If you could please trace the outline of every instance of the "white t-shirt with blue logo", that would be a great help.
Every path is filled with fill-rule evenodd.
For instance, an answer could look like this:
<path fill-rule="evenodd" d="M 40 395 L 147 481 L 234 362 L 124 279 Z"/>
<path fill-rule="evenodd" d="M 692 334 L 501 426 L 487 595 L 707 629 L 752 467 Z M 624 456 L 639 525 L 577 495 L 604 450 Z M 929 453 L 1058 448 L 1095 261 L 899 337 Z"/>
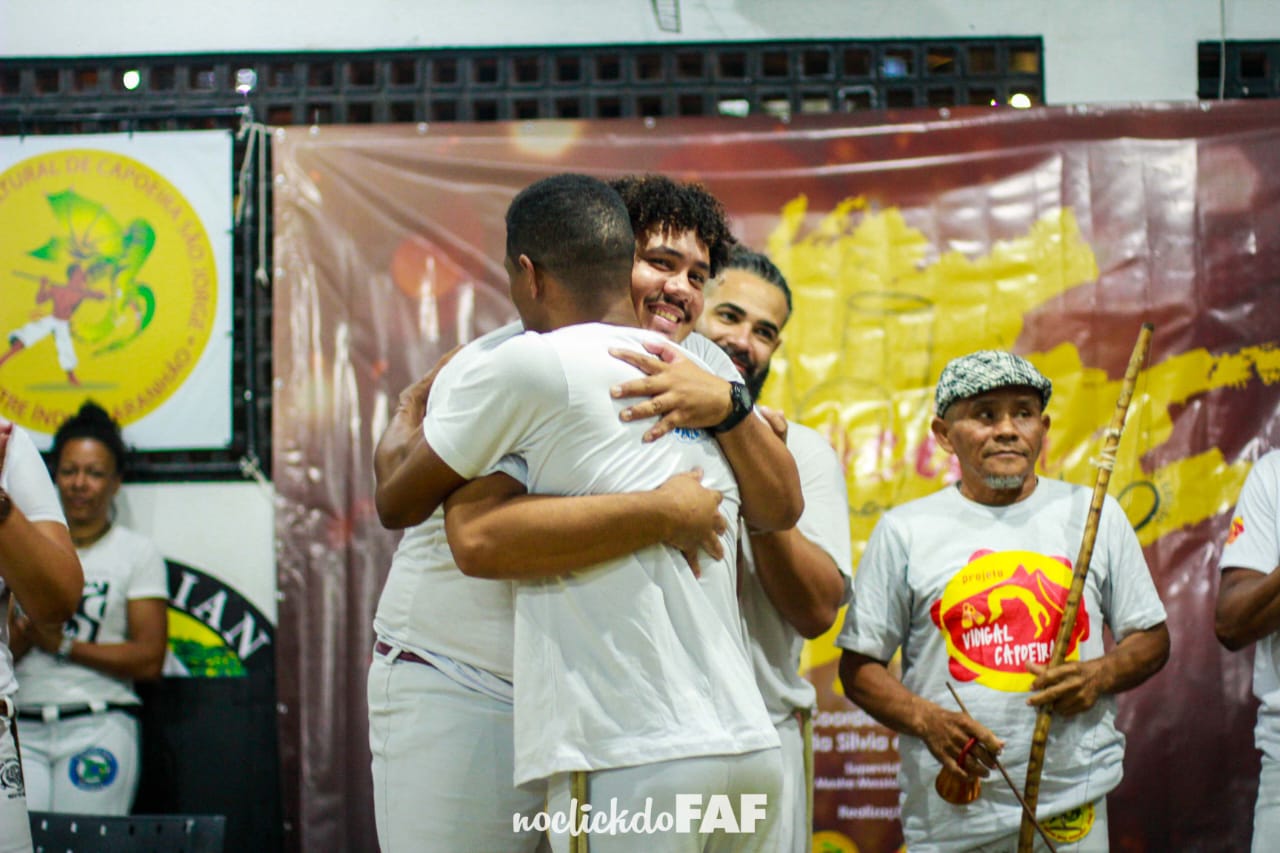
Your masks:
<path fill-rule="evenodd" d="M 466 365 L 449 364 L 436 380 L 424 431 L 433 450 L 462 477 L 474 478 L 511 452 L 527 462 L 529 493 L 568 495 L 604 494 L 654 489 L 673 476 L 700 466 L 705 485 L 723 492 L 724 560 L 701 556 L 702 579 L 695 579 L 679 550 L 657 545 L 564 577 L 517 585 L 515 644 L 515 728 L 517 785 L 570 770 L 597 770 L 707 755 L 738 754 L 778 746 L 778 738 L 756 687 L 746 651 L 736 597 L 736 550 L 739 504 L 738 484 L 714 437 L 702 430 L 679 430 L 650 443 L 641 439 L 653 420 L 623 423 L 618 412 L 635 401 L 611 399 L 608 388 L 642 374 L 607 352 L 610 346 L 643 352 L 644 342 L 669 343 L 665 338 L 645 330 L 593 323 L 520 336 Z"/>

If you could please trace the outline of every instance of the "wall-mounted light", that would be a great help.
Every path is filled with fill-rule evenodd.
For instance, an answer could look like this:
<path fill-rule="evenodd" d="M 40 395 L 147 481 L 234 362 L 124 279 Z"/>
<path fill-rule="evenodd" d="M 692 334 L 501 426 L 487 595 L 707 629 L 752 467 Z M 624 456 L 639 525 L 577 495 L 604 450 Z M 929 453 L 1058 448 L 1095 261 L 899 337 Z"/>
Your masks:
<path fill-rule="evenodd" d="M 137 89 L 141 81 L 141 75 L 139 71 L 135 69 L 130 69 L 122 72 L 121 81 L 124 89 L 131 91 Z"/>
<path fill-rule="evenodd" d="M 1008 102 L 1011 107 L 1022 109 L 1026 109 L 1032 106 L 1031 98 L 1025 93 L 1018 92 L 1011 95 Z"/>
<path fill-rule="evenodd" d="M 235 75 L 235 91 L 242 96 L 246 96 L 256 88 L 257 78 L 256 71 L 251 68 L 241 68 L 236 70 Z"/>

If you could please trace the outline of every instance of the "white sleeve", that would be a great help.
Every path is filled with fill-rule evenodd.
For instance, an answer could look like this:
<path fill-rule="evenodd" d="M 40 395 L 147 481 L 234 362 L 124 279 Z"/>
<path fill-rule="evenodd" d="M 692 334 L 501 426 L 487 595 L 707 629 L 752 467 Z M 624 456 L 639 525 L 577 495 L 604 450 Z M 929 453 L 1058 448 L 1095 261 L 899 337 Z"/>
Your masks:
<path fill-rule="evenodd" d="M 1280 563 L 1280 508 L 1276 505 L 1280 499 L 1280 451 L 1275 451 L 1258 460 L 1251 469 L 1243 486 L 1232 518 L 1230 532 L 1219 562 L 1220 569 L 1238 567 L 1270 574 Z"/>
<path fill-rule="evenodd" d="M 169 596 L 168 574 L 163 557 L 154 544 L 147 538 L 139 536 L 134 566 L 130 578 L 126 596 L 127 600 L 150 599 L 159 598 L 168 600 Z"/>
<path fill-rule="evenodd" d="M 423 426 L 425 439 L 435 453 L 460 476 L 471 480 L 489 471 L 507 454 L 522 454 L 550 414 L 563 410 L 567 403 L 567 384 L 556 354 L 534 334 L 525 334 L 468 361 L 457 370 L 441 373 L 432 389 L 427 415 Z"/>
<path fill-rule="evenodd" d="M 486 474 L 499 473 L 504 473 L 527 487 L 528 481 L 528 466 L 524 459 L 518 456 L 507 454 L 490 470 L 485 472 Z"/>
<path fill-rule="evenodd" d="M 46 467 L 29 435 L 15 424 L 7 445 L 3 469 L 0 473 L 0 484 L 10 495 L 14 503 L 30 522 L 55 521 L 65 525 L 65 519 L 58 495 Z"/>
<path fill-rule="evenodd" d="M 1119 639 L 1134 631 L 1145 630 L 1166 621 L 1166 613 L 1157 591 L 1136 534 L 1123 510 L 1115 499 L 1108 496 L 1104 502 L 1099 540 L 1105 550 L 1107 565 L 1107 575 L 1103 590 L 1103 611 L 1113 635 Z"/>
<path fill-rule="evenodd" d="M 792 423 L 788 430 L 787 444 L 795 459 L 801 479 L 804 510 L 796 526 L 800 533 L 823 550 L 830 556 L 845 579 L 845 590 L 841 603 L 848 603 L 852 590 L 852 565 L 848 500 L 844 471 L 837 454 L 819 433 L 803 425 Z"/>
<path fill-rule="evenodd" d="M 693 333 L 688 336 L 681 346 L 701 360 L 710 372 L 725 380 L 732 382 L 742 382 L 743 378 L 731 360 L 717 344 L 699 333 Z"/>
<path fill-rule="evenodd" d="M 844 623 L 836 640 L 837 646 L 887 663 L 905 640 L 910 627 L 910 609 L 911 591 L 907 575 L 907 548 L 889 516 L 883 516 L 874 528 L 854 578 L 852 599 L 847 610 Z"/>

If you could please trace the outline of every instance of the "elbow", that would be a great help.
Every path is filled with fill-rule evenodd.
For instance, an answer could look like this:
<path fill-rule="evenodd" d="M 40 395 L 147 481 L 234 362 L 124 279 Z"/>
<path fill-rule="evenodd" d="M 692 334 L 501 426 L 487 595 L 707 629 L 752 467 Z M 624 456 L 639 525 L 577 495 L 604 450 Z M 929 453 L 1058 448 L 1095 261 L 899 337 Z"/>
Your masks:
<path fill-rule="evenodd" d="M 403 529 L 406 525 L 398 523 L 400 520 L 393 507 L 389 505 L 380 492 L 375 492 L 375 508 L 379 521 L 384 528 L 390 530 L 394 530 Z"/>
<path fill-rule="evenodd" d="M 1162 670 L 1169 660 L 1171 651 L 1171 646 L 1168 635 L 1166 630 L 1164 638 L 1164 642 L 1160 648 L 1153 665 L 1153 674 Z"/>
<path fill-rule="evenodd" d="M 779 527 L 776 529 L 789 529 L 795 526 L 798 522 L 803 512 L 804 506 L 804 500 L 797 490 L 795 497 L 791 500 L 785 503 L 779 514 Z"/>
<path fill-rule="evenodd" d="M 1219 644 L 1229 651 L 1239 651 L 1254 642 L 1258 637 L 1249 629 L 1247 615 L 1240 612 L 1240 609 L 1232 606 L 1233 602 L 1220 595 L 1214 614 L 1214 633 Z"/>
<path fill-rule="evenodd" d="M 1239 630 L 1239 624 L 1233 620 L 1225 619 L 1222 614 L 1218 614 L 1215 619 L 1214 631 L 1217 641 L 1226 649 L 1233 652 L 1241 650 L 1254 641 Z"/>
<path fill-rule="evenodd" d="M 134 677 L 134 681 L 156 681 L 160 679 L 163 674 L 165 656 L 163 653 L 158 656 L 154 656 L 143 663 L 138 672 Z"/>
<path fill-rule="evenodd" d="M 450 528 L 448 535 L 448 541 L 455 563 L 461 572 L 468 577 L 486 579 L 498 579 L 503 577 L 498 564 L 498 550 L 492 546 L 493 540 L 482 533 L 469 529 L 454 530 Z"/>
<path fill-rule="evenodd" d="M 804 501 L 797 488 L 794 495 L 783 493 L 775 500 L 758 502 L 763 506 L 743 507 L 743 515 L 751 529 L 761 532 L 776 532 L 793 528 L 799 520 L 804 508 Z"/>
<path fill-rule="evenodd" d="M 60 583 L 58 588 L 38 603 L 33 602 L 26 607 L 28 615 L 34 622 L 60 625 L 70 620 L 77 611 L 83 589 L 83 581 L 77 565 L 75 586 L 68 582 Z"/>
<path fill-rule="evenodd" d="M 47 618 L 40 620 L 47 622 L 61 624 L 71 620 L 76 613 L 80 598 L 80 590 L 76 590 L 76 594 L 72 598 L 63 594 L 52 610 L 47 614 Z"/>
<path fill-rule="evenodd" d="M 838 618 L 839 608 L 819 605 L 810 609 L 803 619 L 799 620 L 799 624 L 794 625 L 797 631 L 807 640 L 814 640 L 820 637 L 830 630 Z"/>
<path fill-rule="evenodd" d="M 403 507 L 398 506 L 379 488 L 375 491 L 374 502 L 376 511 L 379 521 L 384 528 L 390 530 L 402 530 L 415 523 Z"/>

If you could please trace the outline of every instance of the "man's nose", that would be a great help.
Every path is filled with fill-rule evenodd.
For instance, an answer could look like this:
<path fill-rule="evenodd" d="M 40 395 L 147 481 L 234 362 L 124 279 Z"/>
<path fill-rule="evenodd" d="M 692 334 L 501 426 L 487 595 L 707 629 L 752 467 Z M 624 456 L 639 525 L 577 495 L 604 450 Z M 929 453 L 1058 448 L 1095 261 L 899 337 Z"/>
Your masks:
<path fill-rule="evenodd" d="M 687 272 L 680 271 L 669 276 L 664 283 L 664 293 L 673 296 L 679 296 L 683 298 L 687 298 L 688 294 L 694 289 L 692 283 L 689 281 Z"/>
<path fill-rule="evenodd" d="M 1015 424 L 1015 419 L 1011 413 L 1006 413 L 996 417 L 993 425 L 998 436 L 1007 437 L 1017 437 L 1019 434 Z"/>
<path fill-rule="evenodd" d="M 727 335 L 728 342 L 742 352 L 746 352 L 749 350 L 750 336 L 750 331 L 748 326 L 744 323 L 732 325 L 728 330 Z"/>

